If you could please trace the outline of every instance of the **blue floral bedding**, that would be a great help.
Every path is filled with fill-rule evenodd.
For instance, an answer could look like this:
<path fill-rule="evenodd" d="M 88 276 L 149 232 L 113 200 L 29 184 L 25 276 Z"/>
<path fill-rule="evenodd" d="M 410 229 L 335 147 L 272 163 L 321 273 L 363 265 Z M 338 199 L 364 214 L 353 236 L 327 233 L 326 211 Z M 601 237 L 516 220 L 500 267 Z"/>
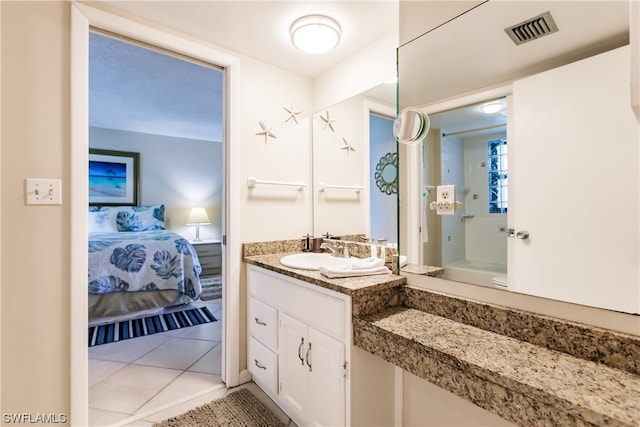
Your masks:
<path fill-rule="evenodd" d="M 177 290 L 195 300 L 200 296 L 202 289 L 199 278 L 201 267 L 195 249 L 185 238 L 175 233 L 164 230 L 136 232 L 95 233 L 89 235 L 88 251 L 89 263 L 89 294 L 103 294 L 115 292 L 128 292 L 162 290 Z"/>

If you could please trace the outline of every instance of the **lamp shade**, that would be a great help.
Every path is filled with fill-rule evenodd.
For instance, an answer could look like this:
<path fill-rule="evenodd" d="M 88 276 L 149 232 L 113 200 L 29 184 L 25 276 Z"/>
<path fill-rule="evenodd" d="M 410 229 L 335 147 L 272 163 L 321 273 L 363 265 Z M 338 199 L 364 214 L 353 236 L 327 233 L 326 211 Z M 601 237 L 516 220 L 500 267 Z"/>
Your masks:
<path fill-rule="evenodd" d="M 291 40 L 293 45 L 297 48 L 305 52 L 315 54 L 324 53 L 336 47 L 340 41 L 341 29 L 339 24 L 333 19 L 329 17 L 321 15 L 309 15 L 298 19 L 292 25 L 290 29 Z"/>
<path fill-rule="evenodd" d="M 210 220 L 204 208 L 202 207 L 193 207 L 190 212 L 187 221 L 187 225 L 200 224 L 210 224 Z"/>

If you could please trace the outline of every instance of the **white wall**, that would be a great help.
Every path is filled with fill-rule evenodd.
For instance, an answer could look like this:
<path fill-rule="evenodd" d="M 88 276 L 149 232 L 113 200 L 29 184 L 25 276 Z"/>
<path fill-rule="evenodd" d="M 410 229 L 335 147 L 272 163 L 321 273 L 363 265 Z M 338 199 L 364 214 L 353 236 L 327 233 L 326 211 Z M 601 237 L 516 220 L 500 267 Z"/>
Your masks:
<path fill-rule="evenodd" d="M 70 6 L 65 2 L 0 2 L 2 21 L 0 27 L 2 34 L 1 164 L 2 178 L 0 191 L 2 256 L 0 277 L 2 297 L 0 312 L 2 318 L 0 384 L 2 392 L 1 413 L 69 413 L 70 262 L 69 243 L 70 225 L 69 196 L 70 181 L 69 154 L 70 150 L 69 53 Z M 62 179 L 62 206 L 25 206 L 24 201 L 24 180 L 29 177 Z"/>
<path fill-rule="evenodd" d="M 441 172 L 440 185 L 456 185 L 455 201 L 463 201 L 463 196 L 460 190 L 465 186 L 464 150 L 464 146 L 463 142 L 459 137 L 441 137 Z M 454 215 L 441 215 L 442 232 L 441 241 L 442 258 L 443 266 L 465 259 L 465 230 L 464 223 L 462 219 L 462 210 L 456 210 Z"/>
<path fill-rule="evenodd" d="M 239 238 L 241 242 L 252 242 L 301 238 L 312 231 L 312 200 L 311 129 L 311 80 L 269 65 L 244 57 L 240 72 L 241 87 L 240 96 L 240 136 L 242 143 L 239 152 L 239 163 L 240 188 L 231 190 L 240 193 L 238 212 L 233 213 L 241 226 Z M 294 187 L 262 185 L 250 190 L 246 184 L 248 176 L 263 180 L 306 183 L 307 187 L 300 192 Z M 266 141 L 264 136 L 255 134 L 261 131 L 260 120 L 277 136 Z M 292 103 L 295 110 L 300 111 L 297 124 L 294 120 L 285 121 L 288 117 L 285 107 L 291 109 Z"/>
<path fill-rule="evenodd" d="M 437 215 L 436 211 L 429 208 L 429 204 L 436 200 L 437 195 L 435 188 L 427 192 L 423 187 L 421 192 L 426 195 L 426 200 L 422 200 L 421 208 L 423 211 L 421 227 L 422 231 L 421 235 L 423 255 L 421 260 L 423 265 L 439 266 L 443 266 L 441 245 L 442 227 L 442 216 Z M 441 162 L 433 162 L 429 159 L 441 159 L 442 143 L 441 145 L 442 133 L 440 129 L 432 128 L 428 133 L 424 141 L 421 162 L 421 168 L 422 186 L 436 186 L 440 184 L 441 174 Z M 403 186 L 403 181 L 408 178 L 403 174 L 400 182 Z M 400 221 L 402 227 L 405 222 L 403 217 Z M 406 173 L 402 169 L 400 173 Z M 405 236 L 402 240 L 406 240 Z"/>
<path fill-rule="evenodd" d="M 398 32 L 392 32 L 331 69 L 313 81 L 313 111 L 318 112 L 342 101 L 362 93 L 397 76 L 396 65 L 396 50 L 398 46 Z"/>
<path fill-rule="evenodd" d="M 178 233 L 192 240 L 195 236 L 195 226 L 185 226 L 191 206 L 204 206 L 212 224 L 200 226 L 200 238 L 220 240 L 222 235 L 222 144 L 218 142 L 198 140 L 109 129 L 91 127 L 89 134 L 89 147 L 140 153 L 140 169 L 139 173 L 140 187 L 140 205 L 165 204 L 165 220 L 168 229 Z"/>
<path fill-rule="evenodd" d="M 491 427 L 499 427 L 516 426 L 510 422 L 469 402 L 410 373 L 403 371 L 403 426 L 428 427 L 456 426 Z"/>

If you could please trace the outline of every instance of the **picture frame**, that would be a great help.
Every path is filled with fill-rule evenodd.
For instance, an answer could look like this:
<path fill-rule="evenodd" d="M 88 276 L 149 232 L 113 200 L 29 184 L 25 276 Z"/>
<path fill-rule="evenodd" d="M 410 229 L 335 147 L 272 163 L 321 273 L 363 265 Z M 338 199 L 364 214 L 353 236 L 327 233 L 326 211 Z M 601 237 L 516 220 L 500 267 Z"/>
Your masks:
<path fill-rule="evenodd" d="M 137 206 L 139 201 L 139 153 L 135 152 L 118 151 L 101 149 L 89 149 L 88 173 L 89 189 L 89 206 Z"/>

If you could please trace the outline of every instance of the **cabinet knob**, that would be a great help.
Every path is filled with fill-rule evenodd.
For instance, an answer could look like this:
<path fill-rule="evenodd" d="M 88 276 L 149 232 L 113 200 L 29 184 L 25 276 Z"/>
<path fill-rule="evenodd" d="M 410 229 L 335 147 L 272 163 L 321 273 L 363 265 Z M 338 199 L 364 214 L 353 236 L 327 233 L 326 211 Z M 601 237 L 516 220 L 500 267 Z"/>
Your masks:
<path fill-rule="evenodd" d="M 267 326 L 267 323 L 266 323 L 262 321 L 257 317 L 254 318 L 255 323 L 257 323 L 259 325 L 263 326 Z"/>
<path fill-rule="evenodd" d="M 256 359 L 254 359 L 254 362 L 257 368 L 258 367 L 260 369 L 266 370 L 267 368 L 263 365 Z"/>

